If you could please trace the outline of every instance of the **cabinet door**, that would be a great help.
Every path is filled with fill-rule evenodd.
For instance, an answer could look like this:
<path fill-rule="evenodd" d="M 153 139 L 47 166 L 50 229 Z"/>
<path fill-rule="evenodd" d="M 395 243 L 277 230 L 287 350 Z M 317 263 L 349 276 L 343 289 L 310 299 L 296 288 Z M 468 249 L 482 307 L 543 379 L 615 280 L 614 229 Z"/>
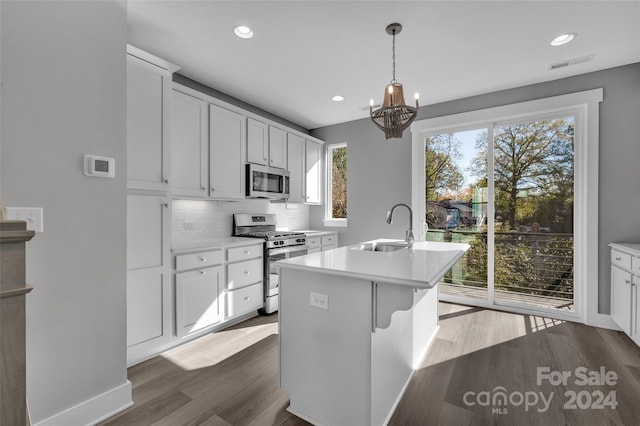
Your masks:
<path fill-rule="evenodd" d="M 245 193 L 246 126 L 245 117 L 239 114 L 214 105 L 210 105 L 210 118 L 209 122 L 210 130 L 209 148 L 210 152 L 210 197 L 218 199 L 245 199 Z"/>
<path fill-rule="evenodd" d="M 128 54 L 127 59 L 127 176 L 128 188 L 148 190 L 168 190 L 169 171 L 168 114 L 168 100 L 170 96 L 170 73 L 166 70 Z"/>
<path fill-rule="evenodd" d="M 322 194 L 321 190 L 322 186 L 322 145 L 318 143 L 308 140 L 306 140 L 306 161 L 305 165 L 306 187 L 306 203 L 311 204 L 322 204 Z"/>
<path fill-rule="evenodd" d="M 635 274 L 632 278 L 632 284 L 631 295 L 632 299 L 631 310 L 631 325 L 630 336 L 636 343 L 636 344 L 640 345 L 640 317 L 639 319 L 640 295 L 639 289 L 640 283 L 640 276 L 635 276 Z"/>
<path fill-rule="evenodd" d="M 172 150 L 172 174 L 171 185 L 173 195 L 193 197 L 207 197 L 208 193 L 206 186 L 208 181 L 208 143 L 207 134 L 208 130 L 207 103 L 201 100 L 173 89 L 171 106 Z"/>
<path fill-rule="evenodd" d="M 205 328 L 220 322 L 223 318 L 223 300 L 222 295 L 223 265 L 204 269 L 176 274 L 176 330 L 179 337 Z"/>
<path fill-rule="evenodd" d="M 611 317 L 622 329 L 625 333 L 630 334 L 631 322 L 631 274 L 613 265 L 611 265 Z"/>
<path fill-rule="evenodd" d="M 134 349 L 128 350 L 128 363 L 136 361 L 139 356 L 144 356 L 171 338 L 170 318 L 171 312 L 170 302 L 171 298 L 170 279 L 170 270 L 154 268 L 127 272 L 127 347 L 138 346 Z"/>
<path fill-rule="evenodd" d="M 154 268 L 170 268 L 169 260 L 170 256 L 168 244 L 168 239 L 170 232 L 170 218 L 169 199 L 164 197 L 140 195 L 128 195 L 127 200 L 127 271 Z"/>
<path fill-rule="evenodd" d="M 297 135 L 289 133 L 287 135 L 287 168 L 290 174 L 290 195 L 289 202 L 298 202 L 300 203 L 305 201 L 305 178 L 305 170 L 304 166 L 305 162 L 305 142 L 303 138 Z"/>
<path fill-rule="evenodd" d="M 268 125 L 250 118 L 247 118 L 247 162 L 263 165 L 267 166 L 268 160 Z"/>
<path fill-rule="evenodd" d="M 286 132 L 283 130 L 269 125 L 269 166 L 272 167 L 285 169 L 287 163 L 286 156 Z"/>

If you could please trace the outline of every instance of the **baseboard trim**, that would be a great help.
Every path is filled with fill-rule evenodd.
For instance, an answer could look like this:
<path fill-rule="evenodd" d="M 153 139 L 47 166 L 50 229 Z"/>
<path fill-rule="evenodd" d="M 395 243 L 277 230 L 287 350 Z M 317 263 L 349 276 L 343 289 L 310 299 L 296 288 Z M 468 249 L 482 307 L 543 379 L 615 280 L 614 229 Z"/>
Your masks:
<path fill-rule="evenodd" d="M 621 329 L 613 320 L 610 314 L 602 314 L 598 313 L 596 314 L 588 315 L 587 320 L 585 323 L 586 325 L 591 326 L 614 330 L 621 331 Z"/>
<path fill-rule="evenodd" d="M 80 403 L 37 423 L 32 426 L 82 425 L 93 425 L 114 415 L 133 405 L 132 394 L 132 384 L 128 379 L 126 383 Z"/>

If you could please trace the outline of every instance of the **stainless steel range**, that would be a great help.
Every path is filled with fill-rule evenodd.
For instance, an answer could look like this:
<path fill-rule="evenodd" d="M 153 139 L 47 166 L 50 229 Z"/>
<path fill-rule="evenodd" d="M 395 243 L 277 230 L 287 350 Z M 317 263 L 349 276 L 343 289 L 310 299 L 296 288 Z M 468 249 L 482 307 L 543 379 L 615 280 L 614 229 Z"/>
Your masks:
<path fill-rule="evenodd" d="M 279 290 L 279 272 L 277 267 L 272 264 L 276 261 L 307 254 L 306 235 L 300 232 L 276 231 L 276 214 L 234 214 L 234 236 L 265 239 L 264 260 L 264 313 L 270 314 L 278 310 Z"/>

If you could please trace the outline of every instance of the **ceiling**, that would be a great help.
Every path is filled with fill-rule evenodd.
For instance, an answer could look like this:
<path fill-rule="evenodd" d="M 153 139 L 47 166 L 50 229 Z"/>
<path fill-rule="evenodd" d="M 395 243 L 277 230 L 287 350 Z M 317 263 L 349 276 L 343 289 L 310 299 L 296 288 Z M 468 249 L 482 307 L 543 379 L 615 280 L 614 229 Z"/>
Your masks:
<path fill-rule="evenodd" d="M 383 1 L 206 1 L 128 0 L 128 42 L 180 66 L 181 74 L 309 129 L 367 117 L 370 98 L 380 104 L 385 85 L 391 80 L 391 37 L 384 30 L 389 23 L 400 22 L 404 29 L 396 38 L 396 79 L 404 85 L 407 102 L 412 102 L 414 92 L 419 92 L 421 106 L 570 76 L 640 61 L 640 0 L 614 1 Z M 568 32 L 578 33 L 574 41 L 561 47 L 551 47 L 549 43 L 556 36 Z M 595 54 L 591 61 L 553 70 L 548 67 L 552 64 Z M 248 25 L 256 35 L 250 40 L 239 39 L 232 32 L 236 25 Z M 331 97 L 337 94 L 344 96 L 344 102 L 332 102 Z"/>

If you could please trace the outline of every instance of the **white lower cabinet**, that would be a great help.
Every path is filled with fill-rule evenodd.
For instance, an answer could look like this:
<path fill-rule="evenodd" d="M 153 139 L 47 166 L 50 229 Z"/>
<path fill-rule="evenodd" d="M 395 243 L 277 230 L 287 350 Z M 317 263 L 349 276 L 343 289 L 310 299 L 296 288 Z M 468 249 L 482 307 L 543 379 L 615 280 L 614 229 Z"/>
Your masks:
<path fill-rule="evenodd" d="M 179 337 L 204 329 L 218 323 L 223 319 L 224 301 L 222 296 L 224 277 L 224 267 L 220 265 L 212 267 L 179 273 L 175 275 L 176 301 L 176 332 Z"/>
<path fill-rule="evenodd" d="M 169 322 L 170 308 L 170 296 L 169 274 L 157 269 L 127 272 L 127 347 L 133 347 L 146 345 L 151 346 L 158 344 L 158 340 L 163 341 L 168 339 L 170 334 Z M 145 349 L 141 347 L 138 351 Z"/>
<path fill-rule="evenodd" d="M 639 316 L 640 296 L 638 293 L 638 286 L 640 286 L 640 244 L 618 243 L 610 243 L 611 251 L 611 317 L 620 327 L 624 332 L 632 338 L 636 344 L 640 345 L 640 320 Z"/>
<path fill-rule="evenodd" d="M 309 254 L 328 250 L 333 249 L 338 247 L 338 232 L 325 232 L 314 236 L 314 235 L 307 236 L 306 241 L 307 246 L 309 247 L 308 252 Z"/>
<path fill-rule="evenodd" d="M 227 268 L 226 284 L 227 298 L 227 306 L 226 319 L 233 319 L 259 309 L 263 306 L 264 300 L 264 293 L 263 280 L 264 276 L 263 267 L 263 253 L 262 244 L 258 244 L 252 246 L 234 249 L 228 249 L 227 256 L 228 261 Z"/>
<path fill-rule="evenodd" d="M 263 298 L 264 290 L 261 282 L 250 286 L 227 292 L 228 299 L 227 308 L 227 317 L 232 318 L 240 316 L 259 309 L 264 303 Z"/>

